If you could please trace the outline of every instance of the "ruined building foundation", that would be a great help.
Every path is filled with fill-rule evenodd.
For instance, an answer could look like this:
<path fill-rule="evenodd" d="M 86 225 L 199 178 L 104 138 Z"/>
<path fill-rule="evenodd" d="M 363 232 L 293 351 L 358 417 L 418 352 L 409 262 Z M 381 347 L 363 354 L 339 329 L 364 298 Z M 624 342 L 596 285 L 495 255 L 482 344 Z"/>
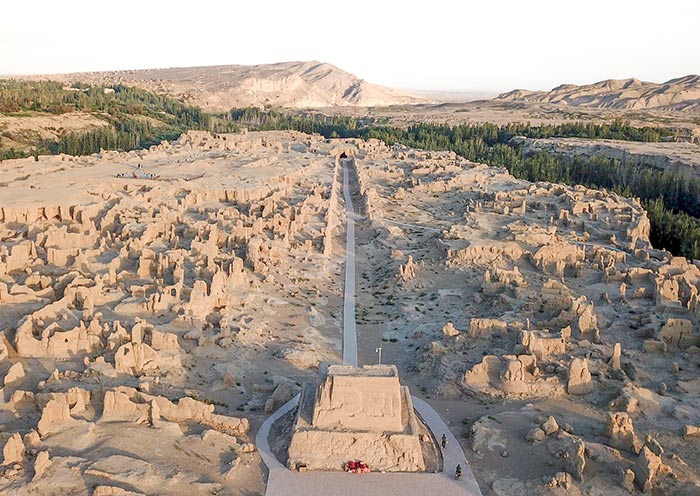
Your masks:
<path fill-rule="evenodd" d="M 359 367 L 332 365 L 321 376 L 318 384 L 306 384 L 302 392 L 293 429 L 288 461 L 289 467 L 293 469 L 304 466 L 309 470 L 342 470 L 345 463 L 350 460 L 361 460 L 368 464 L 372 470 L 410 472 L 426 470 L 419 439 L 419 425 L 408 388 L 400 385 L 396 367 L 392 365 L 376 365 Z"/>

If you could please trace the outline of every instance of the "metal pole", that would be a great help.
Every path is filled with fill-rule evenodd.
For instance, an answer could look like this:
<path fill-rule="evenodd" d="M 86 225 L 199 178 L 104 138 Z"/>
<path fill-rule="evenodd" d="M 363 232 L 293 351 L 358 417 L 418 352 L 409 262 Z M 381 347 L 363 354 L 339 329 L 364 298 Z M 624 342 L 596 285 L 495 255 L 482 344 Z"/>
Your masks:
<path fill-rule="evenodd" d="M 378 347 L 377 347 L 375 351 L 378 353 L 378 364 L 381 365 L 382 349 L 382 347 L 380 346 Z"/>

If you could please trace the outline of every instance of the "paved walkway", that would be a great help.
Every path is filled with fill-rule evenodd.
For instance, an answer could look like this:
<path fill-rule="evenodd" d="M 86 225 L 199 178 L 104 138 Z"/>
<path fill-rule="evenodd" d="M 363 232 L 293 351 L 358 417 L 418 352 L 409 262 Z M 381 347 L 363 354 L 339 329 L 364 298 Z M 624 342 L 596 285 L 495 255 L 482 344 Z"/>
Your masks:
<path fill-rule="evenodd" d="M 300 398 L 299 394 L 266 419 L 256 434 L 255 442 L 263 461 L 269 470 L 266 492 L 266 496 L 409 496 L 413 495 L 466 496 L 482 496 L 462 449 L 447 425 L 429 404 L 412 395 L 414 408 L 437 439 L 446 434 L 448 442 L 443 452 L 443 471 L 439 473 L 372 473 L 359 475 L 342 472 L 311 472 L 304 474 L 289 470 L 277 460 L 270 450 L 268 439 L 271 427 L 276 420 L 296 407 Z M 350 196 L 347 161 L 343 162 L 343 187 L 347 209 L 347 223 L 345 291 L 343 338 L 343 363 L 357 366 L 357 338 L 355 316 L 355 254 L 354 223 L 355 214 Z M 454 472 L 458 463 L 464 468 L 461 480 L 455 480 Z"/>
<path fill-rule="evenodd" d="M 348 365 L 357 366 L 357 339 L 355 305 L 355 293 L 356 289 L 355 268 L 355 227 L 354 222 L 355 214 L 349 187 L 349 179 L 348 164 L 349 160 L 342 160 L 343 164 L 343 189 L 346 208 L 347 227 L 346 232 L 346 260 L 344 294 L 343 323 L 343 364 Z"/>

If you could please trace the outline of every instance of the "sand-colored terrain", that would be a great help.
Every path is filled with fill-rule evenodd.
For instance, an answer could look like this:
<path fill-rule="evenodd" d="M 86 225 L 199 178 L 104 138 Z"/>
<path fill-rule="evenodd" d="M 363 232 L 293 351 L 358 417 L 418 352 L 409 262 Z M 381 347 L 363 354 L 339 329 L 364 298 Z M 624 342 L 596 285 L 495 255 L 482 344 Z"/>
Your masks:
<path fill-rule="evenodd" d="M 239 65 L 116 71 L 30 76 L 23 76 L 22 79 L 37 80 L 47 79 L 68 82 L 82 82 L 105 85 L 123 84 L 170 95 L 211 111 L 227 111 L 234 107 L 267 106 L 298 108 L 308 108 L 338 106 L 379 106 L 418 103 L 426 100 L 407 93 L 367 82 L 330 64 L 313 61 L 244 66 Z"/>
<path fill-rule="evenodd" d="M 266 475 L 251 439 L 265 416 L 294 395 L 324 361 L 340 363 L 344 244 L 339 153 L 355 156 L 351 181 L 356 212 L 358 363 L 374 364 L 381 345 L 384 363 L 396 363 L 402 380 L 465 436 L 460 440 L 484 495 L 617 494 L 646 490 L 659 494 L 697 495 L 700 491 L 700 332 L 700 268 L 649 246 L 649 221 L 639 204 L 611 193 L 517 180 L 502 169 L 471 163 L 451 153 L 414 150 L 377 141 L 330 140 L 289 131 L 216 136 L 194 132 L 145 151 L 7 161 L 0 190 L 0 375 L 4 387 L 0 405 L 1 491 L 10 494 L 261 494 Z"/>

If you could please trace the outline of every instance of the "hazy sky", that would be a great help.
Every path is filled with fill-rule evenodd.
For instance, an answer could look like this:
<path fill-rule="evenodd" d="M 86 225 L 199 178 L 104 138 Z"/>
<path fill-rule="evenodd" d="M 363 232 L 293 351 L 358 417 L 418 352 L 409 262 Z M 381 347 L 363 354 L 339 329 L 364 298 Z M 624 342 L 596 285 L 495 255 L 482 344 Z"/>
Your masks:
<path fill-rule="evenodd" d="M 0 8 L 2 23 L 0 30 L 0 74 L 44 73 L 225 64 L 250 64 L 297 60 L 321 60 L 335 65 L 369 81 L 401 88 L 428 89 L 501 90 L 517 88 L 548 89 L 563 82 L 581 84 L 609 78 L 635 77 L 657 82 L 700 71 L 700 1 L 588 0 L 582 2 L 535 0 L 472 1 L 464 0 L 397 1 L 271 0 L 227 1 L 93 0 L 5 0 Z"/>

